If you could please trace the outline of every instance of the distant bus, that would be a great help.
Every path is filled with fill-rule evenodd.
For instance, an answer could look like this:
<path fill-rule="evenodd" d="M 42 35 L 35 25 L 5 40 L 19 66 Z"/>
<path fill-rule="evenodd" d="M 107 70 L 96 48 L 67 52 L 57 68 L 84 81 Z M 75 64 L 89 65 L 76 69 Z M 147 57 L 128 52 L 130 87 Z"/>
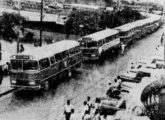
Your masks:
<path fill-rule="evenodd" d="M 80 41 L 81 51 L 82 49 L 83 59 L 86 60 L 98 60 L 101 55 L 108 50 L 113 48 L 118 47 L 120 46 L 120 42 L 119 33 L 117 30 L 110 29 L 106 29 L 101 31 L 85 36 L 83 36 Z"/>
<path fill-rule="evenodd" d="M 56 78 L 57 77 L 58 77 L 57 81 L 58 80 L 63 76 L 70 76 L 72 71 L 77 68 L 80 68 L 82 60 L 80 47 L 78 42 L 73 40 L 64 40 L 57 42 L 47 46 L 45 46 L 31 50 L 25 50 L 25 52 L 15 55 L 11 56 L 10 60 L 11 66 L 11 70 L 10 79 L 11 87 L 15 88 L 32 89 L 36 89 L 36 90 L 40 89 L 49 90 L 51 83 L 55 82 Z"/>
<path fill-rule="evenodd" d="M 135 41 L 132 41 L 136 38 L 135 34 L 136 36 L 135 32 L 137 29 L 136 25 L 132 23 L 127 23 L 129 24 L 125 24 L 121 26 L 114 28 L 114 29 L 119 31 L 120 33 L 120 41 L 126 44 L 127 45 L 129 45 L 133 43 Z"/>

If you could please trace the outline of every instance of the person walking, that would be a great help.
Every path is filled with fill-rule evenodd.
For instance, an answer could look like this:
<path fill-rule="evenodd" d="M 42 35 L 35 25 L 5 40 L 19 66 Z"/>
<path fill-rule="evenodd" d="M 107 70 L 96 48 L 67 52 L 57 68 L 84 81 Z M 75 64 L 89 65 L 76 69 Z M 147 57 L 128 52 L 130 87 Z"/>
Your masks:
<path fill-rule="evenodd" d="M 161 37 L 160 43 L 162 44 L 160 45 L 163 45 L 165 37 L 164 32 Z"/>
<path fill-rule="evenodd" d="M 123 56 L 125 49 L 126 45 L 125 44 L 123 41 L 121 45 L 122 52 L 121 52 Z"/>
<path fill-rule="evenodd" d="M 84 114 L 83 120 L 93 120 L 91 118 L 90 111 L 85 111 L 85 116 Z"/>
<path fill-rule="evenodd" d="M 64 109 L 64 113 L 66 120 L 70 120 L 70 115 L 71 117 L 73 107 L 70 103 L 70 100 L 67 100 L 67 104 L 66 104 Z"/>
<path fill-rule="evenodd" d="M 3 71 L 2 66 L 0 66 L 0 86 L 2 84 L 3 76 L 4 72 Z"/>
<path fill-rule="evenodd" d="M 86 111 L 89 111 L 89 108 L 87 104 L 87 101 L 84 101 L 82 109 L 82 119 L 83 119 L 86 113 Z"/>
<path fill-rule="evenodd" d="M 91 100 L 90 96 L 88 96 L 87 99 L 87 104 L 89 108 L 89 112 L 92 107 L 93 106 Z"/>

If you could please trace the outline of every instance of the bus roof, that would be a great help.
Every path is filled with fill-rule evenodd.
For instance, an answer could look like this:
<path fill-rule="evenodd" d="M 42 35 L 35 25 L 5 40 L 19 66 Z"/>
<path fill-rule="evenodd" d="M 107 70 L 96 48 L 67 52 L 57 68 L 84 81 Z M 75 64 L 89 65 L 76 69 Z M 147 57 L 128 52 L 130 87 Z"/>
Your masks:
<path fill-rule="evenodd" d="M 124 31 L 122 32 L 128 31 L 133 28 L 144 25 L 148 23 L 151 23 L 155 21 L 160 19 L 160 16 L 156 15 L 154 15 L 148 18 L 139 20 L 129 23 L 123 25 L 115 28 L 113 28 L 117 30 Z"/>
<path fill-rule="evenodd" d="M 134 22 L 130 22 L 132 23 L 128 23 L 118 27 L 114 28 L 115 30 L 126 31 L 127 31 L 135 27 L 135 26 Z"/>
<path fill-rule="evenodd" d="M 43 46 L 41 47 L 37 47 L 32 50 L 26 50 L 23 52 L 16 55 L 30 55 L 36 58 L 33 59 L 38 60 L 39 60 L 46 57 L 52 56 L 58 53 L 62 52 L 66 50 L 68 50 L 74 47 L 79 46 L 79 42 L 78 42 L 74 40 L 61 40 L 63 41 L 56 42 L 52 44 Z"/>
<path fill-rule="evenodd" d="M 93 38 L 93 41 L 98 41 L 107 37 L 118 34 L 119 32 L 116 30 L 110 29 L 106 29 L 95 33 L 84 36 L 81 38 Z"/>

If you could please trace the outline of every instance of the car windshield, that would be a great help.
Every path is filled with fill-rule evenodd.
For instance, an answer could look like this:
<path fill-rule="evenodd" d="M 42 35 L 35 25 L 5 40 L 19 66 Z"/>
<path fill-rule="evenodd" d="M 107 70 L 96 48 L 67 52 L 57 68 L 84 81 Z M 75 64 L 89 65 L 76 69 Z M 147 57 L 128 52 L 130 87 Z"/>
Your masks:
<path fill-rule="evenodd" d="M 37 70 L 38 68 L 38 62 L 33 60 L 24 60 L 23 63 L 23 70 Z"/>
<path fill-rule="evenodd" d="M 11 60 L 11 63 L 12 69 L 17 70 L 22 70 L 22 60 Z"/>
<path fill-rule="evenodd" d="M 88 48 L 93 47 L 97 47 L 97 42 L 93 41 L 89 41 L 91 42 L 87 42 L 87 46 Z"/>

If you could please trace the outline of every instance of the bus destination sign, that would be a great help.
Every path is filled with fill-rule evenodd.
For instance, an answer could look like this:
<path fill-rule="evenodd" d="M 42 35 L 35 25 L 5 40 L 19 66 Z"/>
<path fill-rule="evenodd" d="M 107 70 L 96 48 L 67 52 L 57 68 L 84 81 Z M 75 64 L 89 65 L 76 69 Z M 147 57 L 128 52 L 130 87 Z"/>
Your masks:
<path fill-rule="evenodd" d="M 20 56 L 16 56 L 16 59 L 30 59 L 30 57 L 29 56 L 21 55 L 22 56 L 18 55 Z"/>

